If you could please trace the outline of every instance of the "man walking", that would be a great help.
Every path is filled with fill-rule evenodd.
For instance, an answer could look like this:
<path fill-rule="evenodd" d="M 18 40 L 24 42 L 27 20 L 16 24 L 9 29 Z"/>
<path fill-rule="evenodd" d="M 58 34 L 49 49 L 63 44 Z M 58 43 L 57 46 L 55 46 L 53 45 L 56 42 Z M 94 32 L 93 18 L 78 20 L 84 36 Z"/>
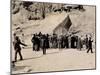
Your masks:
<path fill-rule="evenodd" d="M 93 39 L 92 41 L 90 36 L 88 43 L 88 47 L 87 54 L 90 50 L 91 52 L 92 53 L 93 53 L 92 49 L 92 45 Z"/>
<path fill-rule="evenodd" d="M 17 37 L 15 33 L 14 35 L 14 39 L 13 44 L 15 51 L 15 63 L 17 60 L 17 53 L 19 53 L 20 59 L 20 60 L 24 60 L 23 59 L 21 52 L 21 48 L 20 45 L 26 46 L 28 45 L 23 44 L 20 40 L 18 36 Z"/>

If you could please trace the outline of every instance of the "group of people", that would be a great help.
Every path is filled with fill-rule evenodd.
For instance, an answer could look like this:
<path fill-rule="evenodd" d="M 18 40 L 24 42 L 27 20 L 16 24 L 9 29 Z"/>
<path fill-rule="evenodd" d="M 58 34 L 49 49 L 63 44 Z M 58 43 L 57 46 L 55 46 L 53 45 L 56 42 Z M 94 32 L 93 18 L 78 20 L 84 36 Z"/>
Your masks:
<path fill-rule="evenodd" d="M 87 34 L 86 37 L 83 39 L 81 39 L 81 37 L 74 35 L 63 35 L 59 36 L 56 34 L 48 35 L 50 34 L 42 34 L 41 32 L 37 34 L 33 34 L 32 39 L 31 39 L 33 51 L 38 51 L 42 50 L 43 51 L 43 55 L 47 54 L 46 53 L 46 49 L 51 48 L 60 48 L 58 49 L 67 48 L 76 48 L 80 50 L 84 47 L 82 46 L 85 45 L 86 50 L 87 48 L 87 54 L 90 50 L 92 54 L 93 53 L 92 46 L 93 39 L 92 41 L 90 36 L 89 38 Z M 17 61 L 17 54 L 18 52 L 20 56 L 20 60 L 24 60 L 23 59 L 21 52 L 21 46 L 19 45 L 28 46 L 26 44 L 22 43 L 18 36 L 17 37 L 15 33 L 14 35 L 14 39 L 13 43 L 15 51 L 15 61 Z"/>
<path fill-rule="evenodd" d="M 92 49 L 92 45 L 93 39 L 92 41 L 90 36 L 89 38 L 87 34 L 86 37 L 83 39 L 81 39 L 81 37 L 74 35 L 63 35 L 59 36 L 56 34 L 51 35 L 47 34 L 42 34 L 41 32 L 38 34 L 33 34 L 32 41 L 31 39 L 33 46 L 33 51 L 40 51 L 38 50 L 43 49 L 44 52 L 44 48 L 46 52 L 46 49 L 51 48 L 60 48 L 58 49 L 65 48 L 76 48 L 80 50 L 82 49 L 85 44 L 86 49 L 88 50 L 87 53 L 91 50 L 91 53 L 93 53 Z M 44 54 L 47 52 L 43 53 Z"/>

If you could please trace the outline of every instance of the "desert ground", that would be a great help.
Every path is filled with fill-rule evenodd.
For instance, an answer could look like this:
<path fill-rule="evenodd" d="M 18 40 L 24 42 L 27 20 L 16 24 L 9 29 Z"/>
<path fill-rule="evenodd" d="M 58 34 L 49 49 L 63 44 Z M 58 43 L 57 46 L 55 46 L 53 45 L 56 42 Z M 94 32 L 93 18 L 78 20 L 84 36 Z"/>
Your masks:
<path fill-rule="evenodd" d="M 48 14 L 46 18 L 49 18 L 46 20 L 50 21 L 50 20 L 59 16 L 59 18 L 61 18 L 65 16 L 67 14 L 69 14 L 70 18 L 72 22 L 72 26 L 71 26 L 70 30 L 76 30 L 74 31 L 81 30 L 81 32 L 76 35 L 81 35 L 90 34 L 90 33 L 92 34 L 93 44 L 93 52 L 95 53 L 86 53 L 87 50 L 85 48 L 81 51 L 76 49 L 68 48 L 70 49 L 47 49 L 47 54 L 45 55 L 43 55 L 42 50 L 38 51 L 32 51 L 32 45 L 31 41 L 32 35 L 31 36 L 36 23 L 36 25 L 41 24 L 41 20 L 31 21 L 25 21 L 24 25 L 20 25 L 21 28 L 23 28 L 23 33 L 26 34 L 24 40 L 28 47 L 22 48 L 22 54 L 24 59 L 21 61 L 20 61 L 18 56 L 18 60 L 15 64 L 15 67 L 11 69 L 13 74 L 20 73 L 27 73 L 42 72 L 59 71 L 69 70 L 73 70 L 88 69 L 95 69 L 96 66 L 95 65 L 96 62 L 95 61 L 96 52 L 95 47 L 95 7 L 93 6 L 84 6 L 85 10 L 84 12 L 76 10 L 72 11 L 68 13 L 62 12 L 61 14 L 57 13 L 59 12 L 55 13 Z M 15 30 L 16 26 L 13 25 L 13 23 L 21 21 L 19 18 L 21 17 L 20 13 L 19 13 L 15 15 L 12 15 L 12 33 L 16 31 Z M 12 61 L 14 60 L 14 56 L 15 52 L 12 44 L 12 48 L 11 52 L 12 56 Z M 48 21 L 44 22 L 47 23 L 47 22 Z M 19 35 L 21 34 L 19 33 L 18 33 Z M 20 38 L 22 38 L 21 35 Z"/>
<path fill-rule="evenodd" d="M 47 54 L 45 55 L 44 56 L 42 50 L 38 52 L 32 51 L 31 47 L 30 49 L 24 49 L 23 48 L 22 53 L 24 60 L 20 61 L 20 60 L 14 64 L 16 65 L 15 68 L 12 69 L 12 73 L 16 74 L 17 73 L 27 73 L 42 72 L 47 72 L 56 71 L 60 71 L 75 70 L 90 69 L 95 69 L 95 53 L 95 49 L 94 51 L 93 49 L 94 53 L 90 54 L 92 53 L 86 53 L 87 50 L 83 49 L 84 50 L 80 51 L 76 49 L 49 49 L 47 50 Z"/>

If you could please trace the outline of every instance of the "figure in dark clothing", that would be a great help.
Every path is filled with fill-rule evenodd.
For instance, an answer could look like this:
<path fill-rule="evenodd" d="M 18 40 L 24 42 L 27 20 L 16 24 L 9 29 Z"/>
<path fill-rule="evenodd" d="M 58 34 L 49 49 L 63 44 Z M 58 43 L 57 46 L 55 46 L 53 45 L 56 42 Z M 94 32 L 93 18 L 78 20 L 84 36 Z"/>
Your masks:
<path fill-rule="evenodd" d="M 35 35 L 36 34 L 34 34 L 31 40 L 33 44 L 33 51 L 35 51 L 35 37 L 36 39 Z"/>
<path fill-rule="evenodd" d="M 52 41 L 53 48 L 57 48 L 57 35 L 55 34 L 53 34 Z"/>
<path fill-rule="evenodd" d="M 71 37 L 71 48 L 77 48 L 78 37 L 74 35 Z"/>
<path fill-rule="evenodd" d="M 39 51 L 40 49 L 40 41 L 39 36 L 36 36 L 35 41 L 36 42 L 35 47 L 36 51 Z"/>
<path fill-rule="evenodd" d="M 92 49 L 92 45 L 93 39 L 92 41 L 90 36 L 88 43 L 88 47 L 87 54 L 90 50 L 91 52 L 92 53 L 93 53 Z"/>
<path fill-rule="evenodd" d="M 64 48 L 64 38 L 65 37 L 61 36 L 61 48 Z"/>
<path fill-rule="evenodd" d="M 46 38 L 46 48 L 49 48 L 49 35 L 47 33 Z"/>
<path fill-rule="evenodd" d="M 40 49 L 40 39 L 38 35 L 34 34 L 31 40 L 33 44 L 33 51 L 39 51 Z"/>
<path fill-rule="evenodd" d="M 58 48 L 61 49 L 61 37 L 58 37 Z"/>
<path fill-rule="evenodd" d="M 71 48 L 75 48 L 75 36 L 72 36 L 71 39 Z"/>
<path fill-rule="evenodd" d="M 69 44 L 68 37 L 69 36 L 65 36 L 65 42 L 64 40 L 65 44 L 65 47 L 68 48 L 69 48 L 69 46 L 68 42 Z"/>
<path fill-rule="evenodd" d="M 50 36 L 49 40 L 49 44 L 50 48 L 53 48 L 53 43 L 52 36 Z"/>
<path fill-rule="evenodd" d="M 87 34 L 85 40 L 86 49 L 88 49 L 88 39 Z"/>
<path fill-rule="evenodd" d="M 63 38 L 63 48 L 67 47 L 66 46 L 66 42 L 64 41 L 66 41 L 66 37 L 64 35 Z"/>
<path fill-rule="evenodd" d="M 77 50 L 78 48 L 81 52 L 82 45 L 82 41 L 80 37 L 78 37 L 77 46 Z"/>
<path fill-rule="evenodd" d="M 55 37 L 55 47 L 56 49 L 58 45 L 57 38 L 57 34 Z"/>
<path fill-rule="evenodd" d="M 46 36 L 44 34 L 41 39 L 41 47 L 43 51 L 43 55 L 47 54 L 46 53 L 46 43 L 47 45 Z"/>
<path fill-rule="evenodd" d="M 17 60 L 17 53 L 19 53 L 20 59 L 20 60 L 24 60 L 23 59 L 21 52 L 21 48 L 20 45 L 27 46 L 27 45 L 21 42 L 18 36 L 15 36 L 14 39 L 13 43 L 15 51 L 15 63 Z"/>

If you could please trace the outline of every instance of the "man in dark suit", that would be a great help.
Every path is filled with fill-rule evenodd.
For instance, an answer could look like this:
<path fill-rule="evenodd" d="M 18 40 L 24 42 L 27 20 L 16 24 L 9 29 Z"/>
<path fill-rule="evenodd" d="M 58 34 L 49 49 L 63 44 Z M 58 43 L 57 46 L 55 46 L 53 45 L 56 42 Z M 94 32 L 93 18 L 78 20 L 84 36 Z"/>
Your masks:
<path fill-rule="evenodd" d="M 93 53 L 92 49 L 92 45 L 93 39 L 92 41 L 90 36 L 88 43 L 88 47 L 87 54 L 90 50 L 91 52 L 92 53 Z"/>
<path fill-rule="evenodd" d="M 66 49 L 67 48 L 69 48 L 69 45 L 68 36 L 65 35 L 65 39 L 64 40 Z"/>
<path fill-rule="evenodd" d="M 86 49 L 88 49 L 88 36 L 86 35 L 85 41 Z"/>
<path fill-rule="evenodd" d="M 47 45 L 46 46 L 47 42 L 46 37 L 44 34 L 41 39 L 41 46 L 43 51 L 43 55 L 47 54 L 46 53 L 46 49 Z"/>
<path fill-rule="evenodd" d="M 24 60 L 23 59 L 21 52 L 21 48 L 20 45 L 27 46 L 27 45 L 21 42 L 18 36 L 17 37 L 15 33 L 14 35 L 14 39 L 13 44 L 15 51 L 15 63 L 17 60 L 17 53 L 19 53 L 20 59 L 20 60 Z"/>
<path fill-rule="evenodd" d="M 33 36 L 31 40 L 31 41 L 33 44 L 33 51 L 35 51 L 35 39 L 36 37 L 34 33 Z"/>

